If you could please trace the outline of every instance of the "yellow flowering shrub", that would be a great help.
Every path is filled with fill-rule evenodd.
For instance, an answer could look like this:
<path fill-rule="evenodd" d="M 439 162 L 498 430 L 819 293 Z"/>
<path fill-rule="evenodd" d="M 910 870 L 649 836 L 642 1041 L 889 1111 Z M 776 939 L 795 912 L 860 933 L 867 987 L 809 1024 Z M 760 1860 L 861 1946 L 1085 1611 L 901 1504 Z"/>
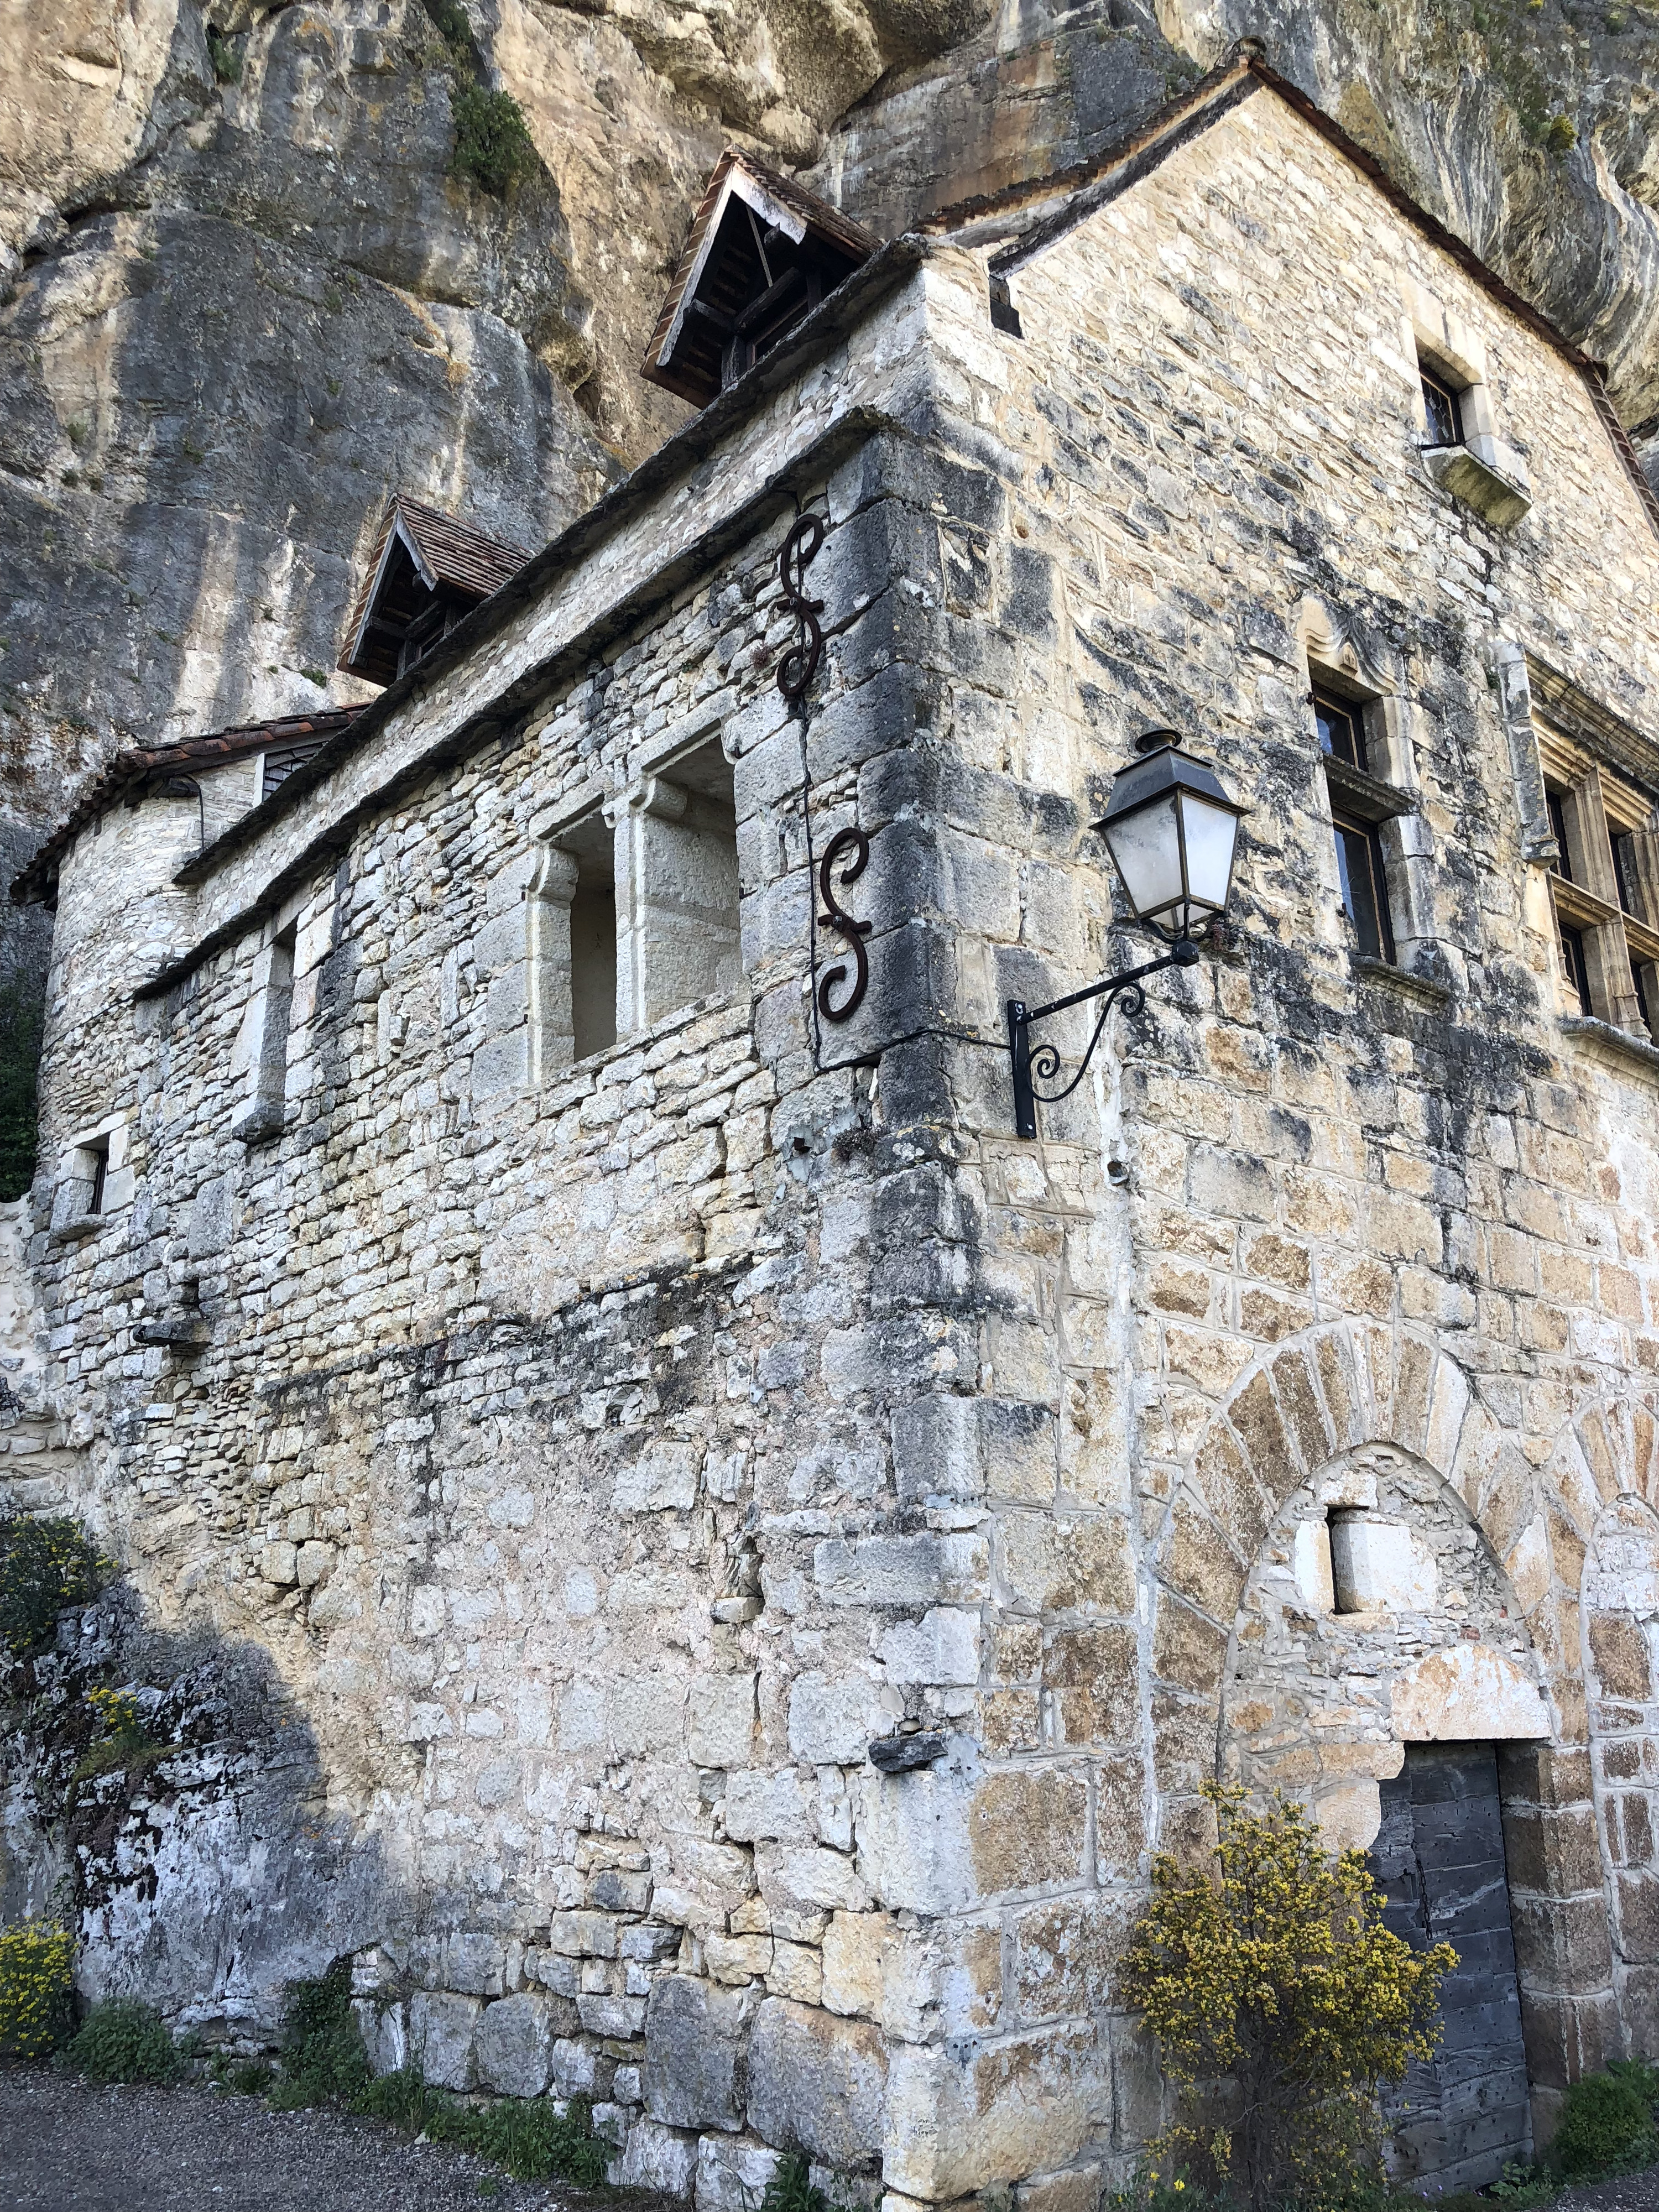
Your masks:
<path fill-rule="evenodd" d="M 72 1971 L 76 1941 L 70 1931 L 47 1923 L 27 1923 L 0 1930 L 0 2047 L 24 2058 L 38 2058 L 49 2053 L 63 2039 L 71 2023 Z"/>
<path fill-rule="evenodd" d="M 1277 1796 L 1263 1813 L 1250 1812 L 1243 1790 L 1215 1784 L 1206 1791 L 1217 1809 L 1218 1833 L 1210 1867 L 1189 1870 L 1165 1854 L 1154 1860 L 1152 1901 L 1132 1932 L 1119 1972 L 1121 1997 L 1146 2018 L 1178 2099 L 1177 2119 L 1154 2147 L 1154 2155 L 1207 2167 L 1255 2212 L 1293 2203 L 1315 2207 L 1340 2192 L 1342 2173 L 1375 2162 L 1381 2139 L 1380 2087 L 1401 2081 L 1410 2060 L 1430 2058 L 1438 2039 L 1437 1986 L 1457 1957 L 1444 1942 L 1420 1954 L 1382 1925 L 1382 1899 L 1358 1851 L 1328 1854 L 1317 1826 L 1300 1805 Z"/>
<path fill-rule="evenodd" d="M 102 1558 L 77 1522 L 64 1516 L 38 1517 L 6 1510 L 0 1512 L 0 1657 L 26 1658 L 51 1646 L 58 1617 L 67 1607 L 93 1600 L 113 1571 L 113 1562 Z"/>
<path fill-rule="evenodd" d="M 96 1686 L 85 1692 L 87 1703 L 91 1706 L 105 1738 L 119 1739 L 142 1735 L 139 1703 L 134 1693 Z"/>

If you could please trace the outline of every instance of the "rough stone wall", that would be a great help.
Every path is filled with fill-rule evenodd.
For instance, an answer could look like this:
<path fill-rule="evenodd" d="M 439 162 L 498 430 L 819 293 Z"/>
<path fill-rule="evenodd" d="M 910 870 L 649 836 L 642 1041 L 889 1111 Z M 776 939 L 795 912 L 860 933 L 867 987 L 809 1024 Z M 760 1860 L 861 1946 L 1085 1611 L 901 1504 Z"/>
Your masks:
<path fill-rule="evenodd" d="M 946 571 L 975 644 L 938 655 L 951 740 L 981 771 L 973 814 L 945 835 L 965 866 L 977 831 L 1001 829 L 1004 928 L 959 936 L 957 1012 L 989 1032 L 1006 993 L 1036 1000 L 1110 961 L 1103 874 L 1082 822 L 1139 727 L 1175 721 L 1251 805 L 1236 949 L 1159 988 L 1091 1088 L 1044 1116 L 1042 1149 L 1009 1146 L 1000 1086 L 965 1053 L 956 1073 L 964 1121 L 985 1132 L 959 1179 L 980 1200 L 987 1391 L 1022 1403 L 1042 1449 L 997 1556 L 1067 1542 L 1079 1504 L 1120 1563 L 1110 1583 L 1009 1575 L 1030 1611 L 1026 1735 L 1004 1753 L 1056 1816 L 1026 1877 L 1061 1888 L 1059 1946 L 1080 1957 L 1135 1893 L 1133 1854 L 1155 1832 L 1180 1844 L 1195 1789 L 1225 1751 L 1221 1695 L 1241 1600 L 1279 1510 L 1357 1446 L 1392 1443 L 1454 1486 L 1511 1589 L 1552 1705 L 1551 1740 L 1514 1751 L 1509 1810 L 1523 2002 L 1542 2126 L 1559 2082 L 1650 2033 L 1641 1971 L 1613 1964 L 1595 1857 L 1578 1613 L 1581 1562 L 1602 1505 L 1652 1484 L 1653 1062 L 1562 1031 L 1544 869 L 1523 856 L 1529 811 L 1495 684 L 1504 640 L 1523 643 L 1645 732 L 1654 726 L 1656 543 L 1577 376 L 1395 219 L 1279 102 L 1255 99 L 1009 278 L 1025 338 L 988 336 L 977 267 L 934 326 L 958 370 L 951 419 L 989 479 Z M 1389 862 L 1409 975 L 1359 963 L 1340 914 L 1328 802 L 1304 698 L 1314 655 L 1396 704 L 1385 773 L 1419 798 Z M 1500 537 L 1422 474 L 1404 319 L 1429 295 L 1482 338 L 1500 434 L 1525 447 L 1537 500 L 1525 524 Z M 1122 1772 L 1130 1848 L 1085 1859 L 1081 1779 L 1093 1769 L 1092 1805 Z M 1055 1983 L 1049 2047 L 1091 2034 L 1083 1997 Z M 1022 784 L 1074 797 L 1014 835 Z M 1128 2071 L 1115 2078 L 1120 2142 L 1149 2116 Z M 1097 1655 L 1079 1701 L 1065 1652 L 1085 1629 Z M 1032 653 L 1006 610 L 1018 602 L 1057 648 Z M 1112 1487 L 1069 1473 L 1102 1447 Z M 1086 2155 L 1092 2129 L 1077 2120 L 1049 2136 Z M 1583 1462 L 1584 1425 L 1606 1423 L 1592 1472 Z"/>
<path fill-rule="evenodd" d="M 352 1942 L 383 2063 L 413 2048 L 441 2080 L 594 2093 L 628 2173 L 734 2209 L 784 2142 L 921 2203 L 1015 2182 L 1032 2205 L 1085 2205 L 1158 2118 L 1158 2086 L 1109 1978 L 1154 1844 L 1191 1846 L 1220 1759 L 1228 1646 L 1280 1511 L 1384 1445 L 1431 1502 L 1449 1485 L 1491 1554 L 1474 1626 L 1512 1589 L 1550 1728 L 1506 1753 L 1506 1820 L 1532 2076 L 1541 2094 L 1648 2030 L 1640 1817 L 1620 1814 L 1620 1955 L 1613 1956 L 1595 1792 L 1622 1780 L 1640 1682 L 1626 1629 L 1593 1733 L 1581 1656 L 1580 1569 L 1603 1507 L 1654 1487 L 1651 1060 L 1558 1018 L 1546 882 L 1527 858 L 1510 642 L 1540 653 L 1641 732 L 1652 725 L 1659 548 L 1576 373 L 1426 244 L 1274 95 L 1261 92 L 1012 277 L 1025 337 L 991 329 L 984 253 L 945 247 L 599 525 L 582 550 L 211 860 L 186 933 L 216 946 L 172 991 L 51 1041 L 47 1175 L 82 1085 L 130 1116 L 134 1197 L 99 1236 L 37 1245 L 62 1414 L 87 1438 L 86 1504 L 121 1540 L 154 1617 L 264 1646 L 301 1692 L 330 1810 L 384 1855 L 381 1928 L 318 1904 L 309 1943 Z M 505 1080 L 532 850 L 554 823 L 716 730 L 735 778 L 746 986 L 530 1090 Z M 1121 954 L 1090 818 L 1142 726 L 1182 725 L 1251 805 L 1235 938 L 1200 968 L 1167 980 L 1036 1147 L 1011 1138 L 1000 1004 L 1080 983 Z M 1361 969 L 1340 920 L 1304 641 L 1382 696 L 1389 773 L 1420 802 L 1391 854 L 1412 969 Z M 1535 506 L 1504 538 L 1423 473 L 1402 317 L 1430 298 L 1481 345 L 1503 438 L 1527 452 Z M 871 997 L 842 1030 L 812 1019 L 805 770 L 815 846 L 855 814 L 872 851 L 848 901 L 870 921 Z M 228 1138 L 262 939 L 294 921 L 297 978 L 287 1131 L 245 1157 Z M 771 671 L 788 635 L 770 565 L 795 493 L 823 503 L 825 664 L 802 719 L 786 714 Z M 209 1341 L 193 1358 L 135 1341 L 134 1322 L 184 1309 L 192 1288 Z M 943 1738 L 929 1764 L 885 1774 L 865 1753 L 894 1730 Z"/>

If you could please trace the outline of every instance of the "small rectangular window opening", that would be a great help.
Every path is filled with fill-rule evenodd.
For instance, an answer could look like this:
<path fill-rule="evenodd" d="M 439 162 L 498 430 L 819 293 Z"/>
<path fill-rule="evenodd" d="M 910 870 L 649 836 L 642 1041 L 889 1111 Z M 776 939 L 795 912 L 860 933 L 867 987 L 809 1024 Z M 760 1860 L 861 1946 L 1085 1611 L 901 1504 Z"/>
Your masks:
<path fill-rule="evenodd" d="M 90 1176 L 89 1189 L 86 1209 L 88 1214 L 101 1214 L 105 1209 L 110 1146 L 110 1139 L 106 1135 L 86 1148 L 86 1163 Z"/>
<path fill-rule="evenodd" d="M 1592 1013 L 1593 1007 L 1584 935 L 1581 931 L 1561 922 L 1559 927 L 1564 971 L 1570 996 L 1575 1000 L 1581 1014 L 1587 1017 Z"/>
<path fill-rule="evenodd" d="M 1637 872 L 1633 838 L 1629 832 L 1622 831 L 1608 818 L 1607 830 L 1614 865 L 1620 905 L 1625 913 L 1638 920 L 1644 917 Z"/>
<path fill-rule="evenodd" d="M 1342 906 L 1354 928 L 1361 956 L 1391 964 L 1395 957 L 1389 913 L 1384 866 L 1380 836 L 1376 826 L 1339 816 L 1334 822 Z"/>
<path fill-rule="evenodd" d="M 1316 687 L 1311 694 L 1321 750 L 1364 772 L 1369 772 L 1362 709 L 1353 702 L 1340 699 Z"/>
<path fill-rule="evenodd" d="M 580 875 L 570 911 L 572 1016 L 574 1057 L 579 1060 L 609 1048 L 617 1042 L 617 936 L 615 887 L 608 872 L 602 881 L 586 867 Z"/>
<path fill-rule="evenodd" d="M 1547 805 L 1551 826 L 1558 848 L 1558 858 L 1552 866 L 1552 872 L 1568 883 L 1574 881 L 1571 865 L 1569 840 L 1564 794 L 1555 790 L 1547 788 Z"/>
<path fill-rule="evenodd" d="M 291 1024 L 297 929 L 292 925 L 272 942 L 260 1052 L 259 1090 L 262 1099 L 274 1104 L 282 1103 L 286 1094 L 288 1050 Z"/>
<path fill-rule="evenodd" d="M 990 317 L 994 328 L 1017 337 L 1023 337 L 1023 329 L 1018 311 L 1012 301 L 1007 278 L 1000 275 L 992 275 L 989 279 L 989 296 Z"/>
<path fill-rule="evenodd" d="M 1461 398 L 1459 392 L 1443 374 L 1419 361 L 1419 372 L 1427 423 L 1428 443 L 1433 447 L 1459 446 L 1465 443 Z"/>

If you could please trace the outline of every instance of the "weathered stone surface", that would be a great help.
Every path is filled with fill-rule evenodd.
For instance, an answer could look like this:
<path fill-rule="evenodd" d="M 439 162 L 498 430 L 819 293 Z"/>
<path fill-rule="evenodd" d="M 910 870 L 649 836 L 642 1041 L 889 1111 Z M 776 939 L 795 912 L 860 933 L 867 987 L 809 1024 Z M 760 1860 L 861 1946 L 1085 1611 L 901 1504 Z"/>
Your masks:
<path fill-rule="evenodd" d="M 425 2079 L 435 2086 L 459 2092 L 470 2091 L 477 2081 L 476 2038 L 484 2008 L 480 1999 L 447 1991 L 416 1993 L 409 2002 L 409 2046 Z"/>
<path fill-rule="evenodd" d="M 751 2125 L 769 2142 L 803 2148 L 815 2159 L 839 2171 L 857 2171 L 878 2160 L 883 2143 L 887 2067 L 885 2041 L 874 2024 L 837 2018 L 823 2010 L 769 1997 L 757 2014 L 750 2048 L 749 2108 Z"/>
<path fill-rule="evenodd" d="M 550 2079 L 554 2024 L 554 2001 L 532 1993 L 501 1997 L 486 2005 L 476 2034 L 476 2063 L 480 2086 L 506 2095 L 532 2098 L 544 2093 Z"/>
<path fill-rule="evenodd" d="M 738 2130 L 743 2126 L 746 2099 L 745 2039 L 751 2008 L 739 1996 L 690 1976 L 670 1974 L 654 1982 L 647 2015 L 647 2058 L 641 2078 L 647 2109 L 652 2118 L 675 2127 Z"/>

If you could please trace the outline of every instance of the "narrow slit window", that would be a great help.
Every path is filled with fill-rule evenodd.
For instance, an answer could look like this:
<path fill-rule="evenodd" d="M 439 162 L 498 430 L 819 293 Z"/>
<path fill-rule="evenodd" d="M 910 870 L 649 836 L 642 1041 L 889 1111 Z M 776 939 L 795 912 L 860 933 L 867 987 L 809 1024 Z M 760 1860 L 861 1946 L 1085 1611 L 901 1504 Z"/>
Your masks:
<path fill-rule="evenodd" d="M 1563 923 L 1559 927 L 1564 971 L 1569 996 L 1575 1001 L 1580 1014 L 1589 1017 L 1593 1010 L 1587 955 L 1583 932 Z"/>
<path fill-rule="evenodd" d="M 579 1060 L 611 1047 L 617 1042 L 617 938 L 615 886 L 611 880 L 596 881 L 586 872 L 580 876 L 570 908 L 571 993 L 574 1057 Z"/>
<path fill-rule="evenodd" d="M 262 1099 L 279 1107 L 286 1096 L 288 1051 L 291 1025 L 296 940 L 296 930 L 292 927 L 280 934 L 272 943 L 260 1052 L 259 1088 Z"/>
<path fill-rule="evenodd" d="M 1620 907 L 1624 913 L 1639 920 L 1644 918 L 1636 862 L 1633 838 L 1629 832 L 1620 830 L 1609 817 L 1607 826 Z"/>
<path fill-rule="evenodd" d="M 1368 772 L 1368 761 L 1362 714 L 1359 706 L 1316 688 L 1311 696 L 1322 751 L 1364 772 Z"/>
<path fill-rule="evenodd" d="M 88 1163 L 90 1171 L 90 1181 L 86 1211 L 90 1214 L 101 1214 L 105 1210 L 109 1161 L 109 1139 L 106 1138 L 88 1148 Z"/>
<path fill-rule="evenodd" d="M 1358 951 L 1364 957 L 1392 964 L 1395 954 L 1389 911 L 1383 858 L 1379 834 L 1375 826 L 1338 816 L 1334 826 L 1342 907 L 1355 931 Z"/>
<path fill-rule="evenodd" d="M 1464 444 L 1462 398 L 1457 390 L 1440 374 L 1419 362 L 1422 390 L 1427 422 L 1428 442 L 1433 447 L 1451 447 Z"/>

